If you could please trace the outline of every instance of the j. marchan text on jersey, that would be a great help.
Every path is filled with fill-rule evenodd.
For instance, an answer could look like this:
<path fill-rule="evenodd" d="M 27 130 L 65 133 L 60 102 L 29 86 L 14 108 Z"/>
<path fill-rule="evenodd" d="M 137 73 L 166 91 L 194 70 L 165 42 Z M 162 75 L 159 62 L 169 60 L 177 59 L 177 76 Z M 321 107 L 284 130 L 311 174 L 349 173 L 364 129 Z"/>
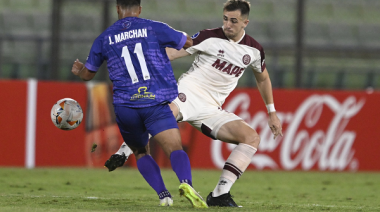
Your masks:
<path fill-rule="evenodd" d="M 135 29 L 133 30 L 132 30 L 124 32 L 114 35 L 114 41 L 112 40 L 112 36 L 109 36 L 109 45 L 110 45 L 121 42 L 128 39 L 136 38 L 147 37 L 147 29 Z"/>

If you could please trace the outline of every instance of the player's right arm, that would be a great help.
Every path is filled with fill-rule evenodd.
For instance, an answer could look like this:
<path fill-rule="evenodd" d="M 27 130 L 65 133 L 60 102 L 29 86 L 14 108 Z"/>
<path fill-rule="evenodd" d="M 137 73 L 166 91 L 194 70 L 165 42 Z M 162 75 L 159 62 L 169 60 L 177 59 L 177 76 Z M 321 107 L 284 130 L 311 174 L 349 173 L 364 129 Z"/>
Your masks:
<path fill-rule="evenodd" d="M 189 53 L 184 49 L 179 50 L 179 51 L 175 49 L 171 48 L 166 48 L 166 52 L 168 56 L 170 61 L 183 57 L 190 55 L 190 53 Z"/>
<path fill-rule="evenodd" d="M 185 34 L 187 38 L 186 37 L 186 41 L 182 49 L 180 50 L 186 49 L 192 46 L 193 45 L 193 41 L 191 37 L 188 35 L 186 34 L 188 33 L 183 32 L 184 36 Z"/>
<path fill-rule="evenodd" d="M 183 49 L 178 50 L 170 48 L 166 48 L 166 52 L 170 60 L 170 61 L 183 57 L 193 54 L 197 52 L 201 52 L 206 51 L 206 50 L 209 46 L 206 40 L 210 38 L 210 34 L 208 30 L 203 30 L 193 35 L 191 38 L 193 46 L 189 47 L 188 49 L 184 47 Z"/>
<path fill-rule="evenodd" d="M 87 59 L 86 64 L 84 64 L 77 59 L 74 63 L 71 71 L 74 75 L 79 76 L 82 80 L 87 81 L 93 79 L 97 72 L 99 68 L 102 64 L 105 59 L 103 56 L 102 45 L 102 40 L 100 35 L 94 42 L 91 48 L 89 55 Z"/>
<path fill-rule="evenodd" d="M 156 33 L 159 42 L 162 47 L 165 47 L 167 55 L 168 55 L 170 60 L 172 60 L 170 55 L 175 56 L 177 52 L 182 52 L 193 45 L 193 40 L 187 33 L 173 29 L 169 25 L 162 23 L 155 23 L 158 25 L 155 25 L 157 29 Z"/>

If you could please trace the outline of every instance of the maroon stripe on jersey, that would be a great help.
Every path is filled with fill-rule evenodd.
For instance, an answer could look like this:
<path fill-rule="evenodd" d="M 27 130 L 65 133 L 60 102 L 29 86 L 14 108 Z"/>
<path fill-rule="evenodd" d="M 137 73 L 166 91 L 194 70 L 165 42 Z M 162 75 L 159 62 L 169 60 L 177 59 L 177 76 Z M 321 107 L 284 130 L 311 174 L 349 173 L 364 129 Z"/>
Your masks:
<path fill-rule="evenodd" d="M 209 29 L 207 29 L 200 31 L 198 36 L 193 39 L 193 45 L 196 45 L 200 43 L 209 38 L 218 38 L 228 40 L 228 39 L 225 35 L 222 28 L 220 26 L 219 28 Z"/>
<path fill-rule="evenodd" d="M 263 72 L 264 71 L 266 67 L 265 60 L 265 53 L 263 48 L 255 39 L 250 36 L 246 34 L 245 34 L 244 38 L 238 43 L 244 45 L 245 45 L 258 49 L 260 51 L 261 63 L 261 72 Z"/>
<path fill-rule="evenodd" d="M 218 27 L 220 28 L 208 29 L 207 29 L 200 31 L 198 35 L 194 35 L 193 41 L 193 45 L 196 45 L 200 43 L 209 38 L 217 38 L 225 40 L 229 40 L 225 35 L 222 27 Z M 250 36 L 246 34 L 243 38 L 239 43 L 239 44 L 248 46 L 259 50 L 260 52 L 261 68 L 261 72 L 265 71 L 266 66 L 265 61 L 265 53 L 263 48 L 255 39 Z"/>
<path fill-rule="evenodd" d="M 223 169 L 227 170 L 231 172 L 237 176 L 237 179 L 239 179 L 242 174 L 242 171 L 234 165 L 230 163 L 226 162 L 223 168 Z"/>

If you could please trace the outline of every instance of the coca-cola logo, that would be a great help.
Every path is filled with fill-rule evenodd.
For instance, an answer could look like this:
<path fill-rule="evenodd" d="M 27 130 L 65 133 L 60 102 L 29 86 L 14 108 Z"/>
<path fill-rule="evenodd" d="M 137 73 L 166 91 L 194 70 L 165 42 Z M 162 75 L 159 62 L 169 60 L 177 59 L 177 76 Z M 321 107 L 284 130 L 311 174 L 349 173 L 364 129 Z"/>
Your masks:
<path fill-rule="evenodd" d="M 259 146 L 259 152 L 254 155 L 251 162 L 257 169 L 265 169 L 263 168 L 292 170 L 299 167 L 305 170 L 309 170 L 315 167 L 320 170 L 357 170 L 359 165 L 358 160 L 354 157 L 355 151 L 352 147 L 355 141 L 356 135 L 355 131 L 346 129 L 347 125 L 352 117 L 353 117 L 361 110 L 365 103 L 365 99 L 358 100 L 353 96 L 347 97 L 344 101 L 340 102 L 334 97 L 328 94 L 322 95 L 312 95 L 305 99 L 294 112 L 277 112 L 278 117 L 286 127 L 283 132 L 285 137 L 279 137 L 274 140 L 267 122 L 268 119 L 266 111 L 260 111 L 253 115 L 249 113 L 250 101 L 250 96 L 246 93 L 240 93 L 228 102 L 224 109 L 231 112 L 240 111 L 236 114 L 247 122 L 252 128 L 257 130 L 261 138 L 261 142 Z M 222 147 L 225 145 L 230 152 L 237 146 L 232 144 L 224 144 L 221 141 L 213 140 L 211 145 L 212 159 L 216 167 L 222 168 L 226 159 L 222 154 Z M 327 121 L 326 127 L 322 128 L 320 122 L 322 118 Z M 278 152 L 277 161 L 273 156 L 272 152 Z"/>

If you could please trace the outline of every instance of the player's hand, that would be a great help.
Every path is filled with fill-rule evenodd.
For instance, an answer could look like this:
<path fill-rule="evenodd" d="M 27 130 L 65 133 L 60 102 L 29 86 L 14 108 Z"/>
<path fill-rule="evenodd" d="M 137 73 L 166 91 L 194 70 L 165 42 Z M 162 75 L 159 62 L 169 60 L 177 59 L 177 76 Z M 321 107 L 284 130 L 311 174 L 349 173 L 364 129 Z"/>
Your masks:
<path fill-rule="evenodd" d="M 77 59 L 73 62 L 75 63 L 73 64 L 71 72 L 75 75 L 78 76 L 80 73 L 84 68 L 84 64 Z"/>
<path fill-rule="evenodd" d="M 271 112 L 270 114 L 269 112 L 269 117 L 268 124 L 271 130 L 274 135 L 274 139 L 276 139 L 280 134 L 281 138 L 283 136 L 282 129 L 281 121 L 280 121 L 275 112 Z"/>

